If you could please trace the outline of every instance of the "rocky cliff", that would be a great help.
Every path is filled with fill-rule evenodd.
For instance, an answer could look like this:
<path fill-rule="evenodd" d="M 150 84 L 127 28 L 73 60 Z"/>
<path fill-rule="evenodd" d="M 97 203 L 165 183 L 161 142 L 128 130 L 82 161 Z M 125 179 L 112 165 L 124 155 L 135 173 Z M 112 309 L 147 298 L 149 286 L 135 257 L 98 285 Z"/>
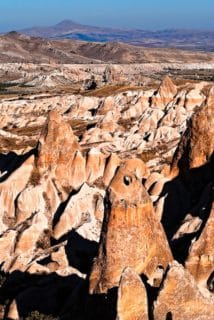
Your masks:
<path fill-rule="evenodd" d="M 32 96 L 22 100 L 6 99 L 1 101 L 0 138 L 0 213 L 1 319 L 28 319 L 37 313 L 61 319 L 106 319 L 131 320 L 135 319 L 212 320 L 214 313 L 213 185 L 214 181 L 213 145 L 214 93 L 213 84 L 205 82 L 176 85 L 166 76 L 158 88 L 131 90 L 104 97 L 75 95 L 53 96 Z"/>

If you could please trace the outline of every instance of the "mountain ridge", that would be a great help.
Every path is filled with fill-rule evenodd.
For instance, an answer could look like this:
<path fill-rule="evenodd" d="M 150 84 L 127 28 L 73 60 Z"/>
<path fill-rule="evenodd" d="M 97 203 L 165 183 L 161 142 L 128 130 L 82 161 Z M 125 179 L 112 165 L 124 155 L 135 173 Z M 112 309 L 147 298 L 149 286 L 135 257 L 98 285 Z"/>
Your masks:
<path fill-rule="evenodd" d="M 119 63 L 119 64 L 128 63 L 199 63 L 203 62 L 208 63 L 213 63 L 214 59 L 214 53 L 182 50 L 178 49 L 162 48 L 157 49 L 140 46 L 134 46 L 128 43 L 118 42 L 106 42 L 108 43 L 88 42 L 71 39 L 49 39 L 38 37 L 34 37 L 13 31 L 0 37 L 0 63 L 10 62 L 43 63 L 48 63 L 52 62 L 57 63 Z"/>
<path fill-rule="evenodd" d="M 128 29 L 118 28 L 102 27 L 86 25 L 67 19 L 52 26 L 45 27 L 39 26 L 23 29 L 18 31 L 27 35 L 46 38 L 61 39 L 69 39 L 84 40 L 92 42 L 113 42 L 111 41 L 130 43 L 128 44 L 150 47 L 159 47 L 189 49 L 207 51 L 214 51 L 214 31 L 210 30 L 211 31 L 184 29 L 176 29 L 154 30 Z"/>

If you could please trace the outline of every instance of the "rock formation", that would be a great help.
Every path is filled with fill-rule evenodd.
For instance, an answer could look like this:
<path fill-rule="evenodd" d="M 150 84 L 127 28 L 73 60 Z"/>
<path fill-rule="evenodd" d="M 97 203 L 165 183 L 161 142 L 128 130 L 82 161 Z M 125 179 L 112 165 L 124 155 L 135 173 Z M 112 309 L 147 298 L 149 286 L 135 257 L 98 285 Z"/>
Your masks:
<path fill-rule="evenodd" d="M 48 117 L 47 124 L 39 140 L 38 150 L 39 154 L 36 164 L 36 168 L 38 171 L 38 175 L 42 177 L 50 175 L 55 184 L 56 187 L 60 194 L 68 193 L 78 188 L 86 181 L 85 170 L 85 159 L 81 155 L 79 145 L 75 137 L 69 124 L 64 121 L 56 111 L 51 111 Z"/>
<path fill-rule="evenodd" d="M 122 274 L 121 277 L 118 291 L 117 312 L 117 320 L 130 320 L 134 319 L 139 320 L 148 320 L 148 304 L 147 293 L 144 285 L 139 276 L 130 268 L 126 268 Z"/>
<path fill-rule="evenodd" d="M 48 85 L 57 79 L 63 83 L 64 94 L 28 92 L 28 96 L 12 97 L 7 96 L 1 99 L 0 107 L 0 314 L 2 319 L 28 319 L 29 314 L 58 317 L 62 319 L 103 320 L 165 319 L 182 320 L 212 320 L 214 315 L 213 196 L 213 153 L 214 149 L 213 138 L 214 90 L 212 82 L 181 82 L 165 77 L 161 83 L 158 79 L 143 87 L 115 86 L 119 80 L 134 84 L 142 80 L 140 73 L 147 75 L 161 73 L 170 65 L 148 65 L 138 66 L 72 65 L 57 67 L 42 65 L 45 77 L 37 86 L 41 89 L 43 81 Z M 36 83 L 41 76 L 38 66 L 21 64 L 8 65 L 9 76 L 26 78 L 26 83 Z M 106 75 L 105 87 L 85 93 L 73 94 L 66 92 L 64 78 L 79 86 L 93 74 L 98 87 Z M 1 65 L 0 76 L 6 73 L 6 66 Z"/>
<path fill-rule="evenodd" d="M 102 293 L 115 286 L 118 286 L 120 278 L 124 268 L 129 267 L 133 268 L 138 274 L 145 274 L 151 284 L 155 286 L 160 283 L 162 276 L 158 273 L 159 269 L 165 270 L 172 257 L 164 232 L 159 222 L 155 216 L 151 200 L 142 184 L 142 180 L 145 173 L 145 165 L 141 160 L 137 159 L 127 160 L 118 170 L 109 187 L 109 194 L 107 208 L 105 214 L 98 257 L 94 264 L 90 278 L 90 293 Z"/>
<path fill-rule="evenodd" d="M 185 133 L 183 138 L 180 143 L 175 155 L 172 165 L 172 173 L 176 174 L 177 172 L 181 171 L 186 171 L 192 169 L 197 168 L 204 165 L 211 160 L 214 148 L 214 142 L 213 138 L 214 132 L 214 120 L 213 116 L 214 110 L 214 89 L 212 88 L 209 92 L 206 103 L 196 110 L 192 117 L 189 125 Z"/>
<path fill-rule="evenodd" d="M 194 277 L 200 287 L 204 293 L 209 294 L 205 290 L 210 291 L 208 292 L 213 292 L 214 270 L 214 239 L 213 235 L 214 231 L 214 204 L 213 206 L 208 219 L 198 240 L 193 243 L 190 249 L 189 255 L 186 261 L 186 267 Z"/>
<path fill-rule="evenodd" d="M 214 301 L 213 297 L 207 300 L 199 291 L 193 278 L 188 271 L 184 269 L 182 265 L 180 265 L 176 262 L 173 262 L 168 272 L 162 288 L 155 304 L 154 315 L 155 319 L 160 320 L 164 319 L 187 320 L 193 320 L 204 319 L 209 320 L 213 319 L 214 309 Z"/>

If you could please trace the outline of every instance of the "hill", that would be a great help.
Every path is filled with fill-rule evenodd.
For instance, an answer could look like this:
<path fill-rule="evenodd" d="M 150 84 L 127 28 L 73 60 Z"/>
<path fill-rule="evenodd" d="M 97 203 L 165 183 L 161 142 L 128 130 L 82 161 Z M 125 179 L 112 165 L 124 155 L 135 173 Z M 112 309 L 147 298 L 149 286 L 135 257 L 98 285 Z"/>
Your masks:
<path fill-rule="evenodd" d="M 48 27 L 35 27 L 22 30 L 19 32 L 32 36 L 51 38 L 60 38 L 82 40 L 96 42 L 123 42 L 135 45 L 151 47 L 162 47 L 187 49 L 191 50 L 214 51 L 214 31 L 195 30 L 175 29 L 157 30 L 153 31 L 134 29 L 118 29 L 92 26 L 79 24 L 70 20 L 65 20 L 55 25 Z"/>
<path fill-rule="evenodd" d="M 59 40 L 28 36 L 15 32 L 11 32 L 7 34 L 0 36 L 0 62 L 7 62 L 56 63 L 70 64 L 75 63 L 79 64 L 88 63 L 143 63 L 197 63 L 206 62 L 210 63 L 214 62 L 214 54 L 212 53 L 195 52 L 191 51 L 177 49 L 163 48 L 148 48 L 140 46 L 133 46 L 125 43 L 117 42 L 102 43 L 79 41 L 80 40 L 64 39 Z"/>

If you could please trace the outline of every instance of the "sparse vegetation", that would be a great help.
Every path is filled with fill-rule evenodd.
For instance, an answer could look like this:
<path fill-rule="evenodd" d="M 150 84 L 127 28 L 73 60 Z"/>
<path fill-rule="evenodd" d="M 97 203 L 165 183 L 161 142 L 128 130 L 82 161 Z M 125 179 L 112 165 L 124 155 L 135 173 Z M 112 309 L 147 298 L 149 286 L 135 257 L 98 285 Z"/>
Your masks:
<path fill-rule="evenodd" d="M 19 320 L 59 320 L 59 318 L 57 317 L 53 317 L 55 316 L 43 314 L 38 311 L 32 311 L 26 318 L 22 318 Z"/>
<path fill-rule="evenodd" d="M 105 97 L 107 96 L 116 94 L 122 92 L 130 90 L 142 90 L 142 86 L 137 86 L 119 85 L 107 85 L 89 92 L 88 91 L 83 93 L 83 95 L 90 96 L 101 97 Z"/>

